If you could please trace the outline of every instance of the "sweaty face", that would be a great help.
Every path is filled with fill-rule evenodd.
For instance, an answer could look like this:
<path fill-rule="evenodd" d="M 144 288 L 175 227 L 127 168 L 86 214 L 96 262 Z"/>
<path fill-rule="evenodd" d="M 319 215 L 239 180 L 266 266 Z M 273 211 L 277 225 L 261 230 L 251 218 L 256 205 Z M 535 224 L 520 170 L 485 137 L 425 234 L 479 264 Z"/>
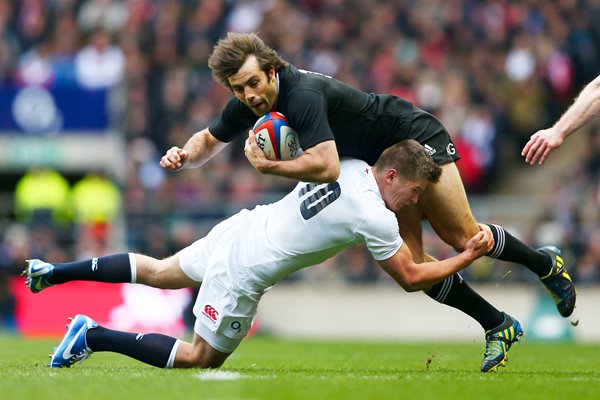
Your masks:
<path fill-rule="evenodd" d="M 403 178 L 396 172 L 392 173 L 389 170 L 386 179 L 386 184 L 382 191 L 384 201 L 387 207 L 393 211 L 398 211 L 403 207 L 408 205 L 417 203 L 420 195 L 427 186 L 428 182 L 426 181 L 410 181 Z"/>
<path fill-rule="evenodd" d="M 268 74 L 261 70 L 255 56 L 250 55 L 237 73 L 229 77 L 228 79 L 235 97 L 248 106 L 253 113 L 258 116 L 262 116 L 275 109 L 278 95 L 278 88 L 275 69 L 271 69 Z"/>

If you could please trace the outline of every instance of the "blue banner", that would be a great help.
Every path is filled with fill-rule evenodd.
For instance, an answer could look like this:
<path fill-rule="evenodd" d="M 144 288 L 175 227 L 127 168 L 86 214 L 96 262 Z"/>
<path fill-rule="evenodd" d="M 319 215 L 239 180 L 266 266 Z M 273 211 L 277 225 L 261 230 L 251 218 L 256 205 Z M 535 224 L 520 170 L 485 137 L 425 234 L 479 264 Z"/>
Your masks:
<path fill-rule="evenodd" d="M 76 86 L 48 88 L 31 86 L 25 87 L 3 86 L 0 89 L 0 134 L 18 131 L 32 134 L 69 133 L 104 133 L 109 127 L 108 92 L 106 89 L 94 90 L 87 90 Z"/>

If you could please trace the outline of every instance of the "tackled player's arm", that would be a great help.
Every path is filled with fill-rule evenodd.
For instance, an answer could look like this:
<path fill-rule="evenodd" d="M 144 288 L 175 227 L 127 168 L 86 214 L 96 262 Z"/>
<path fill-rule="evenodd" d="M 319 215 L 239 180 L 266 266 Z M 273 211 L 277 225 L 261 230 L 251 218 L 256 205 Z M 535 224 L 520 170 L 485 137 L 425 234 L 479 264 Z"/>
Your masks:
<path fill-rule="evenodd" d="M 480 231 L 468 241 L 463 251 L 457 255 L 444 260 L 427 262 L 418 264 L 413 261 L 411 252 L 407 245 L 403 243 L 399 250 L 391 257 L 385 260 L 379 261 L 379 265 L 408 292 L 423 290 L 427 290 L 437 283 L 459 271 L 466 267 L 476 259 L 489 252 L 493 244 L 493 239 L 490 232 Z"/>
<path fill-rule="evenodd" d="M 225 147 L 227 143 L 221 141 L 211 134 L 207 128 L 194 134 L 185 144 L 182 148 L 175 146 L 168 150 L 165 155 L 161 158 L 160 165 L 167 170 L 175 171 L 184 168 L 194 168 L 202 165 Z"/>
<path fill-rule="evenodd" d="M 312 182 L 327 183 L 334 182 L 339 178 L 340 170 L 340 163 L 339 158 L 334 140 L 328 140 L 320 143 L 308 149 L 304 150 L 304 154 L 292 160 L 282 161 L 276 161 L 267 159 L 262 151 L 258 146 L 255 138 L 251 135 L 245 149 L 245 153 L 249 160 L 260 173 L 271 174 L 308 182 Z"/>
<path fill-rule="evenodd" d="M 189 158 L 187 165 L 191 168 L 197 167 L 202 165 L 225 147 L 227 143 L 221 141 L 211 134 L 207 127 L 193 135 L 186 143 L 183 148 L 184 150 L 188 152 Z"/>

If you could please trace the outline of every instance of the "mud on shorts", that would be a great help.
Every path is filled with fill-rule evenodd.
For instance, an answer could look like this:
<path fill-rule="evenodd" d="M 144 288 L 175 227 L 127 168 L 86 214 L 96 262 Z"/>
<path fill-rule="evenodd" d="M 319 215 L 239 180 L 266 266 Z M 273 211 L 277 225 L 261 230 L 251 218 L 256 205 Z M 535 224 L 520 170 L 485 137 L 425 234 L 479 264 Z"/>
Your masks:
<path fill-rule="evenodd" d="M 416 140 L 425 147 L 429 155 L 431 155 L 436 164 L 442 165 L 459 160 L 460 156 L 453 143 L 447 130 L 437 118 L 431 114 L 417 107 L 413 107 L 413 118 L 410 132 L 408 138 Z"/>

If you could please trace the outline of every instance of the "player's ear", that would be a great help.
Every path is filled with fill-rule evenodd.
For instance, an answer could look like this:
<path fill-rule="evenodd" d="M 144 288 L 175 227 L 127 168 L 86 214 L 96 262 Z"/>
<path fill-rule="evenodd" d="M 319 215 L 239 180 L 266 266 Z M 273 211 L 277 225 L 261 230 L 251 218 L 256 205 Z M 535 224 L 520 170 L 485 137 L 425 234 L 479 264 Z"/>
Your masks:
<path fill-rule="evenodd" d="M 396 170 L 393 168 L 389 168 L 391 169 L 388 169 L 385 175 L 386 179 L 386 181 L 390 182 L 396 178 L 398 174 Z"/>

